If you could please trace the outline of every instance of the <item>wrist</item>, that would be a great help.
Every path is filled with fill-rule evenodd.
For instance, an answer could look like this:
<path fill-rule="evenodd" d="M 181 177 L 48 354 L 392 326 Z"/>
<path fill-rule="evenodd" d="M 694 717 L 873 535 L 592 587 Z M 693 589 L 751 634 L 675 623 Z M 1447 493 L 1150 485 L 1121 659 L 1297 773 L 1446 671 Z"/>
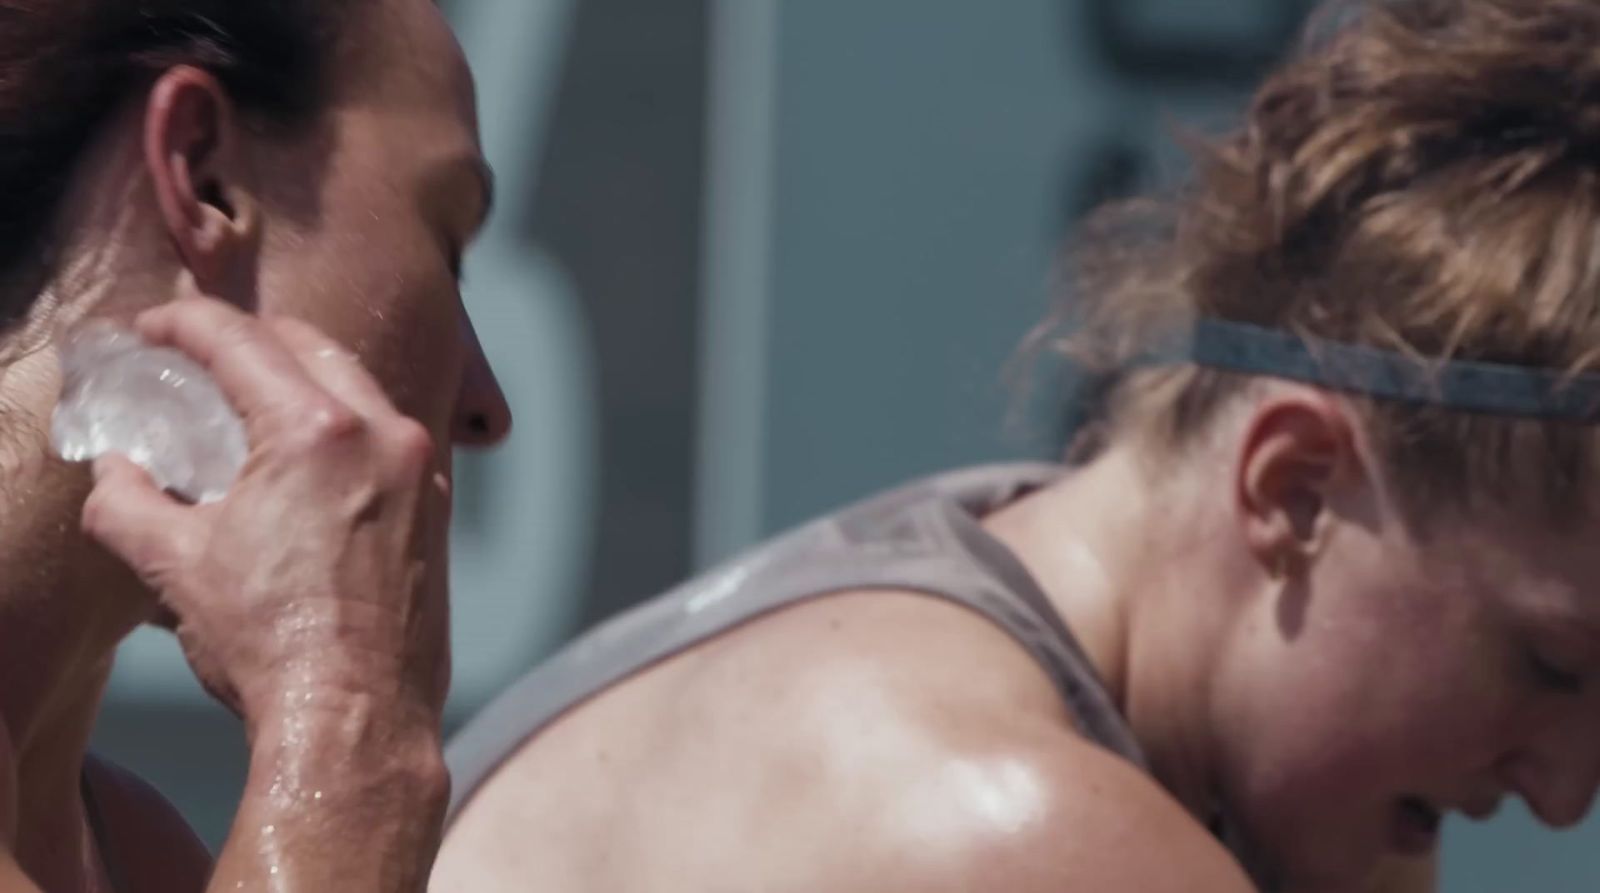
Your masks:
<path fill-rule="evenodd" d="M 255 671 L 233 673 L 237 704 L 250 730 L 282 725 L 310 712 L 336 719 L 348 713 L 352 722 L 395 726 L 414 725 L 437 728 L 442 720 L 444 687 L 434 681 L 448 676 L 448 659 L 409 652 L 383 636 L 370 636 L 377 642 L 359 642 L 354 634 L 346 631 L 333 640 L 306 641 L 304 635 L 294 642 L 295 647 L 255 661 Z"/>
<path fill-rule="evenodd" d="M 266 714 L 252 742 L 250 771 L 235 824 L 219 870 L 224 886 L 251 884 L 268 872 L 278 881 L 271 889 L 355 889 L 422 890 L 442 833 L 449 792 L 438 727 L 423 712 L 366 697 L 335 700 L 332 696 L 315 700 L 307 709 Z"/>
<path fill-rule="evenodd" d="M 382 792 L 386 797 L 445 802 L 448 798 L 449 780 L 443 757 L 442 736 L 438 713 L 410 699 L 381 698 L 371 695 L 320 691 L 297 698 L 284 698 L 278 709 L 265 712 L 250 730 L 252 782 L 259 774 L 282 794 L 321 800 L 335 793 Z"/>

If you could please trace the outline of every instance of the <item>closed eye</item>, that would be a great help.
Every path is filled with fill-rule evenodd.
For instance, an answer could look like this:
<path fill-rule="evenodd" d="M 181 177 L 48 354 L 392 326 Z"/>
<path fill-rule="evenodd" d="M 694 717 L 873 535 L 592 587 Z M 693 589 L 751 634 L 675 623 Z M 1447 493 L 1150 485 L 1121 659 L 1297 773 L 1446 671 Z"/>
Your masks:
<path fill-rule="evenodd" d="M 1533 677 L 1540 687 L 1553 692 L 1566 695 L 1577 695 L 1583 693 L 1585 685 L 1583 677 L 1575 673 L 1559 668 L 1543 657 L 1536 651 L 1529 649 L 1529 665 Z"/>
<path fill-rule="evenodd" d="M 423 176 L 422 193 L 425 212 L 437 222 L 442 237 L 441 248 L 450 271 L 459 283 L 463 277 L 464 256 L 468 243 L 484 227 L 494 200 L 494 175 L 484 160 L 476 151 L 452 155 L 429 166 Z"/>

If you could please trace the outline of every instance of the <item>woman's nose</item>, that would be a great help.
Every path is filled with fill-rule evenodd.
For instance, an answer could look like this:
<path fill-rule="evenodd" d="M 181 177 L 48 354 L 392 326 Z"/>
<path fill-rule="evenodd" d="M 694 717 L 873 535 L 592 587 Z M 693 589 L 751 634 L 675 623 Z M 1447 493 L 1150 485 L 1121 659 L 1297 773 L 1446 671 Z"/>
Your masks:
<path fill-rule="evenodd" d="M 451 425 L 452 442 L 469 447 L 486 448 L 502 443 L 509 435 L 513 423 L 512 414 L 500 385 L 484 353 L 472 323 L 463 310 L 461 317 L 461 329 L 465 350 L 465 365 Z"/>

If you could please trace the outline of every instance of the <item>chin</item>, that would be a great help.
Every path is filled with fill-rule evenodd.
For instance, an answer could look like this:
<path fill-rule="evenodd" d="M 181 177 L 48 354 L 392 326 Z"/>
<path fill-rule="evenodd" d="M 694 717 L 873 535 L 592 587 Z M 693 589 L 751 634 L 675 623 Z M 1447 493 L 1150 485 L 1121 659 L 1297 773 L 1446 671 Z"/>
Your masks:
<path fill-rule="evenodd" d="M 1353 871 L 1348 865 L 1337 868 L 1328 867 L 1284 875 L 1287 879 L 1272 887 L 1264 889 L 1296 893 L 1347 893 L 1364 889 L 1367 879 L 1373 875 L 1376 864 Z"/>
<path fill-rule="evenodd" d="M 1347 837 L 1341 840 L 1337 833 L 1311 822 L 1309 832 L 1296 832 L 1293 836 L 1264 840 L 1262 852 L 1271 853 L 1245 866 L 1251 876 L 1264 891 L 1292 891 L 1296 893 L 1345 893 L 1362 888 L 1381 863 L 1382 849 L 1368 839 L 1354 841 Z"/>

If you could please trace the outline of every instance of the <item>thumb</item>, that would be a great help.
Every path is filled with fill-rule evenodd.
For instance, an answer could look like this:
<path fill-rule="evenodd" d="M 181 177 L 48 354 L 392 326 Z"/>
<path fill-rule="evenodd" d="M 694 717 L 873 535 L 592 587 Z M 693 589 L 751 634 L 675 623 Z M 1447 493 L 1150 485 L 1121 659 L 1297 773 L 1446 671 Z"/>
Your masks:
<path fill-rule="evenodd" d="M 85 532 L 120 558 L 149 583 L 189 554 L 196 522 L 192 511 L 162 492 L 146 472 L 123 456 L 109 454 L 96 460 L 93 466 L 95 485 L 84 507 L 81 524 Z"/>

